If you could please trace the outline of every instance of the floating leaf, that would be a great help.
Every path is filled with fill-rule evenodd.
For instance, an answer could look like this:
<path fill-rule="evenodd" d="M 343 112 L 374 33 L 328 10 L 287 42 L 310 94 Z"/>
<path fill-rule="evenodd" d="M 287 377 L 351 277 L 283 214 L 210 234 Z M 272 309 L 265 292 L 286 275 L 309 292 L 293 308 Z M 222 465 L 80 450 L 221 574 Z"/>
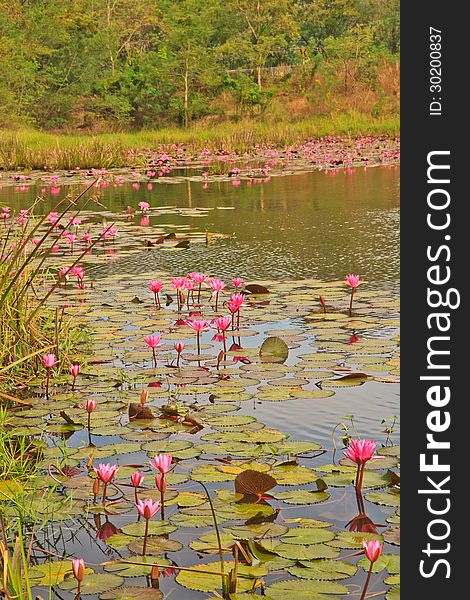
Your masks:
<path fill-rule="evenodd" d="M 329 596 L 332 594 L 338 594 L 342 595 L 348 593 L 348 589 L 341 584 L 335 582 L 310 580 L 291 580 L 279 581 L 272 584 L 266 589 L 267 596 L 273 600 L 286 600 L 289 598 L 294 598 L 297 600 L 325 600 L 328 598 L 331 600 L 336 600 L 336 597 Z"/>
<path fill-rule="evenodd" d="M 356 566 L 347 562 L 338 560 L 319 559 L 311 562 L 304 562 L 304 568 L 296 567 L 289 568 L 288 571 L 291 575 L 304 579 L 333 580 L 343 579 L 354 576 L 358 568 Z"/>
<path fill-rule="evenodd" d="M 189 589 L 205 592 L 211 592 L 222 588 L 221 578 L 221 565 L 217 562 L 197 565 L 186 571 L 180 571 L 175 580 L 181 585 Z M 237 577 L 237 587 L 240 591 L 252 589 L 254 579 L 265 576 L 268 570 L 261 566 L 250 566 L 238 564 L 238 574 L 243 576 Z M 234 566 L 234 562 L 224 562 L 225 572 L 227 575 Z"/>
<path fill-rule="evenodd" d="M 95 595 L 115 589 L 122 585 L 125 580 L 120 576 L 108 573 L 94 573 L 90 575 L 87 575 L 81 584 L 81 595 Z M 77 590 L 77 582 L 75 578 L 71 577 L 61 582 L 59 586 L 61 589 L 70 591 L 76 594 Z"/>
<path fill-rule="evenodd" d="M 282 338 L 276 337 L 268 337 L 261 346 L 260 351 L 260 357 L 262 362 L 280 363 L 284 363 L 287 359 L 289 351 L 288 345 L 286 343 Z"/>

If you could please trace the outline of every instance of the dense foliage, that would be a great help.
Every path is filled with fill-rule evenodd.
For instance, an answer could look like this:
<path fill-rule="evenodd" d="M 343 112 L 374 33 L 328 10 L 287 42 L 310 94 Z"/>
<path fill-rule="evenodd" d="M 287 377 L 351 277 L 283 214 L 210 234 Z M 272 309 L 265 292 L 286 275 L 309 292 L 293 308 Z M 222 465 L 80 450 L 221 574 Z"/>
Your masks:
<path fill-rule="evenodd" d="M 30 124 L 47 129 L 76 128 L 87 130 L 153 127 L 171 123 L 186 125 L 197 119 L 237 118 L 242 115 L 268 114 L 274 117 L 302 117 L 348 109 L 375 114 L 398 112 L 399 0 L 168 0 L 0 0 L 0 124 Z"/>

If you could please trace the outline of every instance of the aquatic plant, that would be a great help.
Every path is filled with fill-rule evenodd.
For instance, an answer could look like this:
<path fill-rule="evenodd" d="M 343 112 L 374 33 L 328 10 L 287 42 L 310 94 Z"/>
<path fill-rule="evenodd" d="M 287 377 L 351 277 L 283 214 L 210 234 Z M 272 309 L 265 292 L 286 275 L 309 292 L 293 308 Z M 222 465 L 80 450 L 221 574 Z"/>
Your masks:
<path fill-rule="evenodd" d="M 345 283 L 350 286 L 351 290 L 350 298 L 349 311 L 349 316 L 352 317 L 353 300 L 355 291 L 360 284 L 363 283 L 359 275 L 348 274 L 345 279 L 346 279 Z"/>
<path fill-rule="evenodd" d="M 158 512 L 160 505 L 158 501 L 154 502 L 150 499 L 143 500 L 145 501 L 140 500 L 136 502 L 136 507 L 141 517 L 145 519 L 145 528 L 142 555 L 146 556 L 148 537 L 149 523 L 151 518 Z"/>
<path fill-rule="evenodd" d="M 363 540 L 362 545 L 364 552 L 367 558 L 370 562 L 370 565 L 367 576 L 361 595 L 360 600 L 365 600 L 366 594 L 370 580 L 374 563 L 378 560 L 382 553 L 383 548 L 383 544 L 377 540 L 373 540 L 367 541 Z"/>

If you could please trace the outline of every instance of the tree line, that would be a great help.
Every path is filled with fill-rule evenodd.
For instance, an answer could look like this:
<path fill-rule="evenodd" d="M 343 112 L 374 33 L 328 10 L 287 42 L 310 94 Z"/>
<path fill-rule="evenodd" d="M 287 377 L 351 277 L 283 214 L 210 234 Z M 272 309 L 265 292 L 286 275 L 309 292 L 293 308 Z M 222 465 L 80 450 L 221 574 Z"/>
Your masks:
<path fill-rule="evenodd" d="M 337 95 L 347 95 L 363 89 L 373 90 L 376 105 L 382 94 L 379 75 L 384 66 L 399 62 L 399 0 L 66 0 L 0 0 L 0 124 L 29 124 L 43 128 L 92 128 L 103 122 L 108 127 L 144 128 L 176 123 L 186 127 L 195 119 L 263 113 L 273 107 L 273 97 L 281 107 L 283 95 L 308 98 L 319 112 L 328 109 L 324 98 L 333 106 Z"/>

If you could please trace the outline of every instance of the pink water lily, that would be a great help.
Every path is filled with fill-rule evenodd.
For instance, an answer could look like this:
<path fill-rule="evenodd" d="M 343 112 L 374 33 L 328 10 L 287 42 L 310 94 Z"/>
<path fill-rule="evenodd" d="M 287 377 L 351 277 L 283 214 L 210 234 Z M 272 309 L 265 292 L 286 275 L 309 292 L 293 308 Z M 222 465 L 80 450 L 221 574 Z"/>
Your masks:
<path fill-rule="evenodd" d="M 152 335 L 150 336 L 146 336 L 145 335 L 144 340 L 148 346 L 152 349 L 153 359 L 153 363 L 155 369 L 157 367 L 157 363 L 156 350 L 161 344 L 161 336 L 159 335 Z"/>
<path fill-rule="evenodd" d="M 180 364 L 180 358 L 185 346 L 185 343 L 183 342 L 175 342 L 174 345 L 174 347 L 177 353 L 177 368 L 179 368 Z"/>
<path fill-rule="evenodd" d="M 197 333 L 197 345 L 198 355 L 200 355 L 200 335 L 201 333 L 209 330 L 209 324 L 203 318 L 198 320 L 186 320 L 186 324 L 191 328 Z"/>
<path fill-rule="evenodd" d="M 49 398 L 49 384 L 51 368 L 60 362 L 56 359 L 55 354 L 49 353 L 51 354 L 44 354 L 42 357 L 42 361 L 43 365 L 46 370 L 46 387 L 45 394 L 46 398 Z"/>
<path fill-rule="evenodd" d="M 146 212 L 150 209 L 150 205 L 148 202 L 142 201 L 138 204 L 142 212 Z"/>
<path fill-rule="evenodd" d="M 72 376 L 73 380 L 72 386 L 72 390 L 74 390 L 76 380 L 80 371 L 80 365 L 78 364 L 70 364 L 69 367 L 69 371 Z"/>
<path fill-rule="evenodd" d="M 212 289 L 213 291 L 211 297 L 211 298 L 215 296 L 215 311 L 219 310 L 218 309 L 218 302 L 219 294 L 224 292 L 223 291 L 223 290 L 226 286 L 226 284 L 221 280 L 217 278 L 214 278 L 209 281 L 209 285 Z"/>
<path fill-rule="evenodd" d="M 134 471 L 136 472 L 131 473 L 130 479 L 132 484 L 134 488 L 135 499 L 136 505 L 138 502 L 138 494 L 137 490 L 141 485 L 144 479 L 144 475 L 139 471 Z"/>
<path fill-rule="evenodd" d="M 352 317 L 353 300 L 355 291 L 358 286 L 363 282 L 359 275 L 348 274 L 345 278 L 345 284 L 349 285 L 351 288 L 350 302 L 349 309 L 349 316 Z"/>
<path fill-rule="evenodd" d="M 376 442 L 372 440 L 358 440 L 352 439 L 349 444 L 344 456 L 357 464 L 357 470 L 355 482 L 356 490 L 360 493 L 362 489 L 362 485 L 364 476 L 364 471 L 366 463 L 373 458 L 376 459 L 381 459 L 385 457 L 374 454 L 377 446 Z"/>
<path fill-rule="evenodd" d="M 382 553 L 383 547 L 382 543 L 378 540 L 371 540 L 367 542 L 363 539 L 362 545 L 364 552 L 366 556 L 370 561 L 370 565 L 367 576 L 360 599 L 360 600 L 364 600 L 366 596 L 367 591 L 371 576 L 374 563 L 379 559 Z"/>
<path fill-rule="evenodd" d="M 200 298 L 202 285 L 209 277 L 209 276 L 199 272 L 190 272 L 192 273 L 188 273 L 188 278 L 195 282 L 198 286 L 198 295 L 197 302 L 200 303 Z"/>
<path fill-rule="evenodd" d="M 77 596 L 79 596 L 81 591 L 81 583 L 85 577 L 85 564 L 83 558 L 77 559 L 72 559 L 72 571 L 74 576 L 77 581 Z"/>
<path fill-rule="evenodd" d="M 149 283 L 149 289 L 154 295 L 155 304 L 157 308 L 161 308 L 161 305 L 159 295 L 162 289 L 164 284 L 163 281 L 159 280 L 154 280 Z"/>
<path fill-rule="evenodd" d="M 377 455 L 374 455 L 377 445 L 375 441 L 366 439 L 360 440 L 352 439 L 344 455 L 357 464 L 362 466 L 368 461 L 374 458 L 380 459 L 385 457 Z"/>
<path fill-rule="evenodd" d="M 232 283 L 236 289 L 237 288 L 242 287 L 244 284 L 244 279 L 242 278 L 232 278 Z"/>
<path fill-rule="evenodd" d="M 154 458 L 150 460 L 150 465 L 161 473 L 166 474 L 171 470 L 172 461 L 173 459 L 172 454 L 167 453 L 163 453 L 155 456 Z"/>
<path fill-rule="evenodd" d="M 218 331 L 222 331 L 222 338 L 224 353 L 225 356 L 227 352 L 226 345 L 226 330 L 230 327 L 232 323 L 232 319 L 229 317 L 219 317 L 213 320 L 213 324 L 217 327 Z"/>
<path fill-rule="evenodd" d="M 147 547 L 149 524 L 150 519 L 157 513 L 160 507 L 160 503 L 158 501 L 154 502 L 150 499 L 147 499 L 143 501 L 141 500 L 137 501 L 135 505 L 139 513 L 145 520 L 145 528 L 143 548 L 142 555 L 145 556 Z"/>
<path fill-rule="evenodd" d="M 120 466 L 108 464 L 110 463 L 104 464 L 100 463 L 97 468 L 95 466 L 93 469 L 98 479 L 103 482 L 104 486 L 103 495 L 103 503 L 106 499 L 107 488 L 110 482 L 112 481 L 119 469 Z"/>

